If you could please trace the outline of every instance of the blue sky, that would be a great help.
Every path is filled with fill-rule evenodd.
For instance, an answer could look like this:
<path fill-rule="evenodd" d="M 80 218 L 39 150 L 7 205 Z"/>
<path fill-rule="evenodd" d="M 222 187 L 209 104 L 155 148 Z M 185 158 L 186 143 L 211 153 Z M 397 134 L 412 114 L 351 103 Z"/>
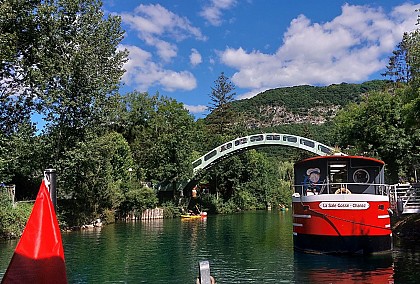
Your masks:
<path fill-rule="evenodd" d="M 380 79 L 390 55 L 402 38 L 403 33 L 415 29 L 420 5 L 415 2 L 394 0 L 380 1 L 343 1 L 323 0 L 319 1 L 303 0 L 288 1 L 282 0 L 182 0 L 140 1 L 104 0 L 104 10 L 108 13 L 120 15 L 126 35 L 120 47 L 128 49 L 130 53 L 121 90 L 123 94 L 134 90 L 171 97 L 182 103 L 197 118 L 205 116 L 210 102 L 209 95 L 216 79 L 223 72 L 235 84 L 236 99 L 248 98 L 268 89 L 306 84 L 321 86 L 342 82 L 358 83 L 373 79 Z"/>

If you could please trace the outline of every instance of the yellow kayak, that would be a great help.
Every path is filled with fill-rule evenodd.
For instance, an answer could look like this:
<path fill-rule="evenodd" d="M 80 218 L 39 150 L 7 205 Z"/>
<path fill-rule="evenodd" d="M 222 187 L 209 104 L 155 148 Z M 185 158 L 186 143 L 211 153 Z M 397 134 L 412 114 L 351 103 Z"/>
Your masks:
<path fill-rule="evenodd" d="M 194 215 L 186 214 L 181 215 L 181 218 L 186 219 L 191 219 L 206 218 L 207 216 L 207 212 L 202 212 L 202 213 L 198 215 Z"/>

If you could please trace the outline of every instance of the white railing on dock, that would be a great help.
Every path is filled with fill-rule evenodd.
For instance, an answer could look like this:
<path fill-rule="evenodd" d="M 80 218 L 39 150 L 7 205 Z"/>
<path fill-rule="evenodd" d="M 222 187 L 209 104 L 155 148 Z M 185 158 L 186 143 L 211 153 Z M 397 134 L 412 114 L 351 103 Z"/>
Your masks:
<path fill-rule="evenodd" d="M 125 220 L 146 220 L 159 219 L 163 219 L 164 217 L 164 209 L 162 208 L 155 208 L 153 209 L 146 209 L 141 212 L 137 211 L 132 212 L 125 216 Z"/>
<path fill-rule="evenodd" d="M 408 184 L 396 184 L 391 186 L 390 193 L 390 198 L 391 208 L 397 212 L 401 214 L 416 214 L 420 213 L 420 184 L 412 184 L 406 183 Z"/>
<path fill-rule="evenodd" d="M 140 219 L 142 220 L 159 219 L 163 219 L 164 214 L 163 213 L 164 210 L 161 208 L 155 208 L 153 209 L 147 209 L 142 212 Z"/>

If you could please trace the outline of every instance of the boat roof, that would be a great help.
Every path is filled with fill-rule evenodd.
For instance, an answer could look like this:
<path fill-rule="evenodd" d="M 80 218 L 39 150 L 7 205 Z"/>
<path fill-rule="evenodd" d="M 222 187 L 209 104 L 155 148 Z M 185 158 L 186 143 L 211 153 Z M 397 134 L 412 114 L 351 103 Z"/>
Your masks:
<path fill-rule="evenodd" d="M 297 164 L 304 163 L 308 161 L 328 159 L 326 160 L 344 160 L 357 159 L 362 160 L 375 162 L 380 164 L 382 165 L 386 164 L 383 161 L 375 158 L 361 156 L 357 156 L 339 155 L 332 155 L 328 156 L 318 156 L 309 158 L 296 162 L 295 165 Z"/>

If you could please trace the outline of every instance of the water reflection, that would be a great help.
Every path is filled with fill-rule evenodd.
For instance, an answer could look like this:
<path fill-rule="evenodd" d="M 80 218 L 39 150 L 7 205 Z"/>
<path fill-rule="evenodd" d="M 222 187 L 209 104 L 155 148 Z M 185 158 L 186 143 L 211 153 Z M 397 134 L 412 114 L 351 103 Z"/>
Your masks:
<path fill-rule="evenodd" d="M 420 264 L 420 243 L 413 241 L 406 241 L 396 240 L 394 244 L 393 257 L 394 275 L 395 283 L 420 283 L 420 269 L 417 268 Z"/>
<path fill-rule="evenodd" d="M 322 255 L 305 254 L 298 252 L 294 252 L 295 283 L 379 283 L 394 283 L 393 260 L 391 253 L 368 256 L 344 256 Z"/>
<path fill-rule="evenodd" d="M 113 224 L 97 229 L 62 234 L 65 252 L 67 272 L 70 283 L 194 283 L 198 273 L 198 263 L 202 260 L 209 260 L 211 268 L 211 272 L 218 283 L 380 283 L 418 283 L 420 272 L 417 268 L 420 263 L 420 244 L 399 242 L 395 244 L 393 253 L 383 255 L 350 257 L 306 254 L 293 252 L 292 229 L 292 218 L 290 212 L 270 212 L 260 211 L 241 214 L 210 216 L 206 219 L 198 219 L 186 221 L 178 219 L 143 221 Z M 5 271 L 18 241 L 0 242 L 0 279 Z"/>

